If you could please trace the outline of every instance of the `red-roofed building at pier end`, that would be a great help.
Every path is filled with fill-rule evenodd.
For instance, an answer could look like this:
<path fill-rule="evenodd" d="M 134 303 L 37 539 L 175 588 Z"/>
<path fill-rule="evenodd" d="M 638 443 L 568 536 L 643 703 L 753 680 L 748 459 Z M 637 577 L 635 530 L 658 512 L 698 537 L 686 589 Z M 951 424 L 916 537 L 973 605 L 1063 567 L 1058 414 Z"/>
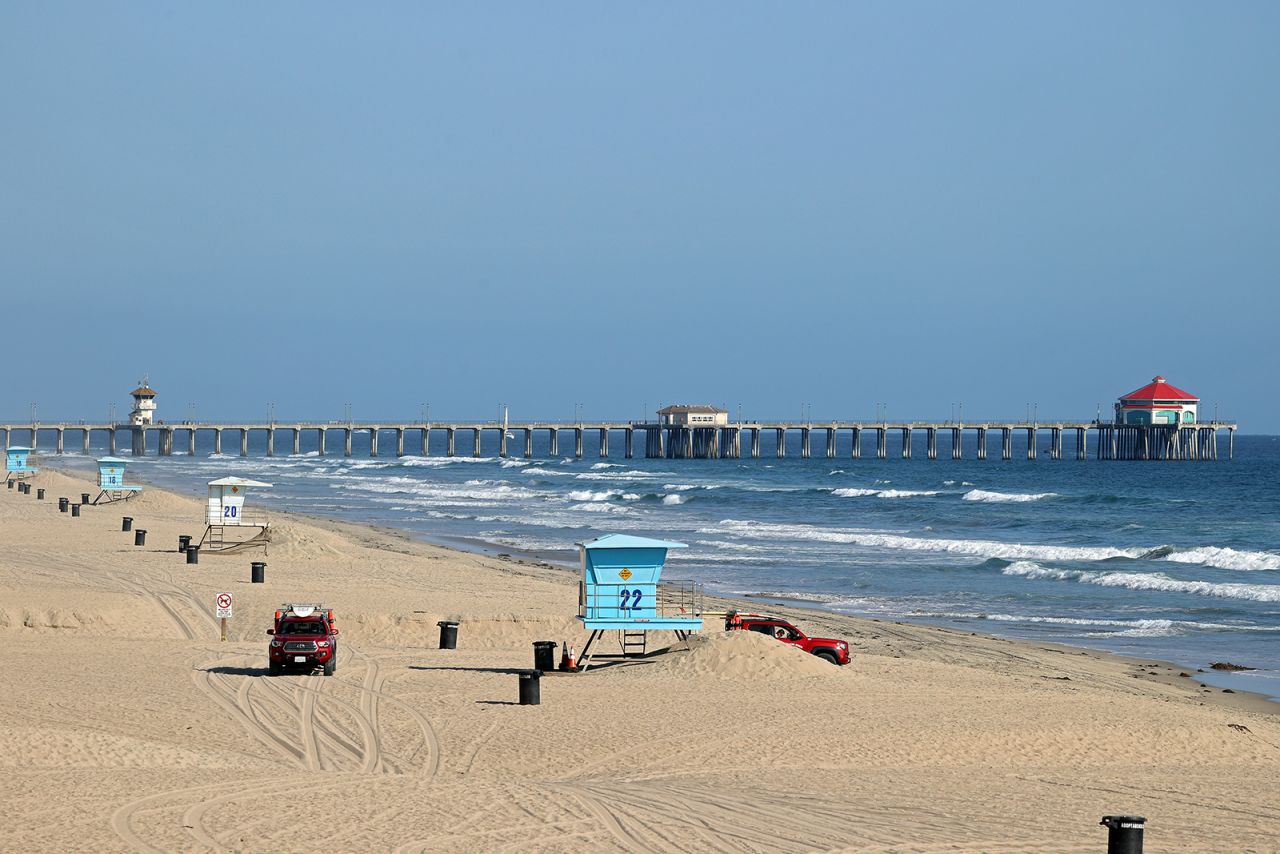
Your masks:
<path fill-rule="evenodd" d="M 1127 425 L 1165 425 L 1194 424 L 1197 419 L 1197 411 L 1200 399 L 1168 383 L 1163 376 L 1156 376 L 1152 382 L 1120 398 L 1115 407 L 1115 423 Z"/>

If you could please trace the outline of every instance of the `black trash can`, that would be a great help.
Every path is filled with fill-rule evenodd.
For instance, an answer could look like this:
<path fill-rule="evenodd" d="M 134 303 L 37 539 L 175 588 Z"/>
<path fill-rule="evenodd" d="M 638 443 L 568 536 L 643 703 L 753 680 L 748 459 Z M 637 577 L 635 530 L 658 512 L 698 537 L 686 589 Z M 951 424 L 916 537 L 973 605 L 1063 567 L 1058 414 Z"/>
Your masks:
<path fill-rule="evenodd" d="M 91 497 L 89 493 L 82 493 L 81 496 L 82 499 L 81 504 L 89 504 Z"/>
<path fill-rule="evenodd" d="M 27 484 L 23 482 L 19 482 L 17 487 L 19 494 L 25 494 L 27 491 Z"/>
<path fill-rule="evenodd" d="M 189 545 L 186 550 L 186 563 L 189 565 L 194 564 L 198 564 L 199 554 L 199 545 Z"/>
<path fill-rule="evenodd" d="M 7 488 L 12 489 L 14 488 L 15 481 L 11 480 L 7 480 Z"/>
<path fill-rule="evenodd" d="M 440 627 L 439 646 L 440 649 L 456 649 L 457 637 L 459 623 L 455 621 L 441 621 L 436 624 Z"/>
<path fill-rule="evenodd" d="M 555 654 L 557 643 L 550 641 L 533 642 L 534 654 L 534 668 L 542 672 L 554 671 L 556 669 Z"/>
<path fill-rule="evenodd" d="M 540 705 L 540 681 L 541 671 L 536 669 L 519 671 L 519 705 Z"/>
<path fill-rule="evenodd" d="M 45 488 L 37 488 L 37 500 L 43 500 L 45 496 Z"/>
<path fill-rule="evenodd" d="M 136 529 L 134 541 L 135 546 L 141 546 L 145 545 L 146 531 L 145 529 Z"/>
<path fill-rule="evenodd" d="M 265 572 L 266 562 L 251 562 L 251 583 L 259 584 L 265 582 Z"/>
<path fill-rule="evenodd" d="M 81 512 L 81 504 L 71 504 L 70 507 L 71 515 L 74 517 L 79 517 Z"/>
<path fill-rule="evenodd" d="M 122 523 L 121 532 L 127 532 L 132 530 L 133 517 L 124 516 L 122 519 Z"/>
<path fill-rule="evenodd" d="M 190 544 L 191 539 L 192 539 L 190 535 L 180 535 L 178 539 L 179 540 L 178 551 L 180 553 L 185 553 Z"/>
<path fill-rule="evenodd" d="M 60 497 L 58 506 L 59 508 L 59 512 L 64 512 L 64 513 L 68 511 L 69 500 L 64 497 Z"/>
<path fill-rule="evenodd" d="M 1108 828 L 1108 854 L 1142 854 L 1143 848 L 1143 837 L 1145 818 L 1136 816 L 1104 816 L 1099 824 Z"/>

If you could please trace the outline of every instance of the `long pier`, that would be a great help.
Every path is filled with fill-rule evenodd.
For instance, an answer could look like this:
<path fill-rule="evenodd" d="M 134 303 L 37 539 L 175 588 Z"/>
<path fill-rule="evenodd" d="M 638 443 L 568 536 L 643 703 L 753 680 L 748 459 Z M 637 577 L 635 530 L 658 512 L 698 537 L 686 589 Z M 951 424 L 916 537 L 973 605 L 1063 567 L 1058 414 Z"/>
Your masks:
<path fill-rule="evenodd" d="M 133 456 L 144 456 L 152 446 L 160 456 L 172 455 L 178 438 L 185 439 L 187 453 L 195 456 L 197 433 L 212 433 L 215 454 L 229 447 L 248 457 L 250 433 L 264 433 L 267 457 L 282 452 L 300 454 L 302 433 L 314 431 L 317 453 L 353 456 L 353 436 L 367 433 L 370 456 L 377 457 L 383 447 L 397 455 L 430 456 L 434 448 L 450 458 L 461 453 L 480 458 L 482 435 L 491 431 L 497 435 L 499 456 L 534 457 L 534 433 L 545 430 L 548 440 L 547 457 L 561 457 L 561 437 L 571 440 L 574 457 L 584 457 L 584 436 L 595 434 L 599 458 L 610 458 L 610 435 L 621 435 L 624 458 L 635 457 L 637 433 L 645 440 L 641 451 L 646 458 L 687 459 L 721 459 L 758 458 L 771 451 L 777 459 L 787 456 L 789 436 L 798 434 L 800 458 L 812 457 L 815 438 L 820 456 L 836 459 L 838 437 L 849 436 L 848 456 L 861 459 L 865 442 L 868 455 L 883 460 L 889 456 L 889 436 L 897 437 L 895 452 L 910 460 L 920 439 L 927 459 L 938 459 L 940 435 L 950 441 L 945 449 L 952 459 L 964 459 L 966 447 L 972 447 L 974 459 L 987 460 L 991 442 L 1002 460 L 1013 459 L 1016 436 L 1028 459 L 1036 459 L 1042 436 L 1048 435 L 1046 454 L 1052 459 L 1064 459 L 1064 443 L 1073 436 L 1075 458 L 1107 460 L 1167 460 L 1210 461 L 1219 459 L 1219 434 L 1226 431 L 1226 459 L 1233 459 L 1235 423 L 1218 421 L 1179 425 L 1124 425 L 1105 422 L 891 422 L 835 421 L 823 423 L 797 422 L 745 422 L 693 427 L 641 422 L 529 422 L 504 424 L 490 421 L 433 423 L 341 422 L 187 422 L 145 425 L 76 422 L 0 425 L 6 449 L 16 436 L 29 438 L 29 447 L 37 451 L 41 432 L 53 434 L 55 453 L 64 453 L 67 434 L 79 433 L 84 454 L 89 454 L 93 432 L 106 433 L 108 453 L 119 454 L 118 435 L 125 434 Z M 380 438 L 390 439 L 391 447 L 380 445 Z M 340 446 L 330 441 L 331 433 L 340 439 Z"/>

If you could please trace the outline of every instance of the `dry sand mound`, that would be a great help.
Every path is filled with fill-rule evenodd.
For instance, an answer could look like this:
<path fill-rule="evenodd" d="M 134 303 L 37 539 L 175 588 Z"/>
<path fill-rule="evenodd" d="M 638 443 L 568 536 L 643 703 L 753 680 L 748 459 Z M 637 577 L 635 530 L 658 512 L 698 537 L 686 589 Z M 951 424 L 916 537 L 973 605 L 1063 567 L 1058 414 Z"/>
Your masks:
<path fill-rule="evenodd" d="M 313 526 L 300 526 L 293 522 L 276 520 L 271 523 L 269 553 L 275 556 L 299 559 L 333 557 L 345 557 L 348 553 L 339 545 L 343 542 L 340 537 L 319 530 Z"/>
<path fill-rule="evenodd" d="M 797 677 L 831 677 L 840 675 L 840 668 L 801 649 L 756 632 L 744 631 L 695 634 L 688 639 L 688 649 L 674 648 L 670 654 L 663 657 L 661 667 L 674 675 L 709 675 L 730 679 L 781 679 Z"/>

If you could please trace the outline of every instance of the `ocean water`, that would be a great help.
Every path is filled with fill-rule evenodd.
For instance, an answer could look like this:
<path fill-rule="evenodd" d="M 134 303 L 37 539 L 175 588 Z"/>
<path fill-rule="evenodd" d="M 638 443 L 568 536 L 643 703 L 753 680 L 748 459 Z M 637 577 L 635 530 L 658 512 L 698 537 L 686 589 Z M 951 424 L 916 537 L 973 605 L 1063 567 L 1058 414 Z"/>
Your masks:
<path fill-rule="evenodd" d="M 671 555 L 667 577 L 701 580 L 709 591 L 787 602 L 854 614 L 932 623 L 1008 636 L 1066 643 L 1177 662 L 1190 670 L 1225 660 L 1259 668 L 1248 674 L 1195 673 L 1203 682 L 1280 696 L 1280 437 L 1237 436 L 1235 461 L 1210 463 L 1115 462 L 1037 459 L 994 460 L 902 459 L 891 442 L 887 460 L 851 459 L 846 436 L 837 458 L 800 459 L 798 442 L 785 459 L 675 460 L 601 459 L 590 442 L 584 459 L 546 458 L 546 445 L 535 442 L 535 459 L 500 459 L 486 442 L 483 457 L 368 457 L 367 436 L 357 436 L 354 457 L 315 455 L 313 435 L 303 435 L 302 455 L 268 457 L 257 434 L 247 457 L 211 454 L 202 437 L 195 456 L 131 458 L 130 472 L 167 488 L 203 496 L 207 479 L 233 474 L 271 481 L 275 488 L 251 495 L 251 503 L 398 527 L 438 541 L 481 541 L 502 549 L 533 551 L 576 564 L 575 542 L 611 531 L 674 538 L 690 546 Z"/>

